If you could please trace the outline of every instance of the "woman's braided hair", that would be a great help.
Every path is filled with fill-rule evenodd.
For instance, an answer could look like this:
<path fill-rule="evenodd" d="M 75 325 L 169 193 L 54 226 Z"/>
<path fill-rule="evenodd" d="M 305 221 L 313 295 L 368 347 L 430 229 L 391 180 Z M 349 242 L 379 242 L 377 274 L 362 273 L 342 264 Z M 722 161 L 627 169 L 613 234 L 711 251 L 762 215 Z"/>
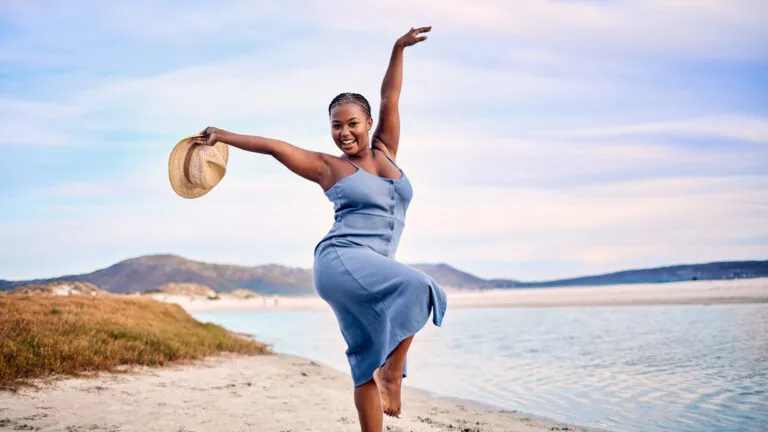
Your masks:
<path fill-rule="evenodd" d="M 328 110 L 330 115 L 331 111 L 335 106 L 347 103 L 352 103 L 356 104 L 361 107 L 368 118 L 371 118 L 371 110 L 370 105 L 366 98 L 360 94 L 354 93 L 346 92 L 338 95 L 332 100 L 329 106 Z"/>

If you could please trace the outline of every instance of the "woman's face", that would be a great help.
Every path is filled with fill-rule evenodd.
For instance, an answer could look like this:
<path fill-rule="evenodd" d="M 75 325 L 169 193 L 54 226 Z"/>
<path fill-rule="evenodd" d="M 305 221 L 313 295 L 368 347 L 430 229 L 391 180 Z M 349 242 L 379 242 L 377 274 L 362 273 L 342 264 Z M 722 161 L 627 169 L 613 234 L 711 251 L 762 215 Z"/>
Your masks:
<path fill-rule="evenodd" d="M 354 103 L 346 103 L 335 106 L 331 111 L 330 119 L 331 121 L 331 131 L 334 141 L 339 149 L 348 156 L 356 154 L 369 146 L 369 132 L 372 125 L 372 119 L 366 115 L 362 108 Z"/>

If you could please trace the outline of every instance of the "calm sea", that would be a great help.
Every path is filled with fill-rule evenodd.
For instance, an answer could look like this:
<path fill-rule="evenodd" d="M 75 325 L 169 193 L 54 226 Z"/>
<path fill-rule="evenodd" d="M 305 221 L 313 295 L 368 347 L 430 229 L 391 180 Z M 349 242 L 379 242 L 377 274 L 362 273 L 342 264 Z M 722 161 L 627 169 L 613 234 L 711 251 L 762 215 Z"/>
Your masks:
<path fill-rule="evenodd" d="M 536 308 L 488 308 L 448 310 L 441 328 L 434 327 L 431 322 L 416 336 L 408 357 L 408 376 L 403 383 L 439 395 L 461 398 L 566 422 L 616 431 L 673 431 L 768 431 L 768 304 L 753 305 Z M 274 344 L 275 351 L 307 357 L 348 373 L 344 343 L 331 311 L 212 314 L 195 314 L 198 319 L 256 335 L 259 340 Z"/>

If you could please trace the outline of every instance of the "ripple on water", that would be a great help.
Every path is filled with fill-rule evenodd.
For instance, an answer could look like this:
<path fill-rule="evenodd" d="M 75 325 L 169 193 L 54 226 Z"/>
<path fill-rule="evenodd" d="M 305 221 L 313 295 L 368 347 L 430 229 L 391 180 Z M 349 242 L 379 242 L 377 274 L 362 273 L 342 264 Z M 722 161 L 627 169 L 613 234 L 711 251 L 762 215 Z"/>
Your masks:
<path fill-rule="evenodd" d="M 768 400 L 763 389 L 768 388 L 768 305 L 606 307 L 588 308 L 455 309 L 445 318 L 442 328 L 427 326 L 416 338 L 409 354 L 409 374 L 405 384 L 448 396 L 475 400 L 509 409 L 582 425 L 604 428 L 618 432 L 693 432 L 726 430 L 761 431 L 768 422 Z M 261 334 L 265 342 L 274 343 L 277 351 L 307 356 L 344 371 L 348 370 L 342 340 L 333 316 L 311 313 L 275 314 L 200 315 L 208 319 L 239 331 Z"/>

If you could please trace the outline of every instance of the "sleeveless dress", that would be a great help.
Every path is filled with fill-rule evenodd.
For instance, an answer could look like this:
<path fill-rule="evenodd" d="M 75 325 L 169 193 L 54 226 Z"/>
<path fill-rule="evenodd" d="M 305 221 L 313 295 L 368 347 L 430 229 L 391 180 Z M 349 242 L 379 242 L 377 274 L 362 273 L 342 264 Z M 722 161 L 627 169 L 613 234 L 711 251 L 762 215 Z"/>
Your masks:
<path fill-rule="evenodd" d="M 431 311 L 434 325 L 440 326 L 447 306 L 445 291 L 429 276 L 394 259 L 403 228 L 407 209 L 413 195 L 412 187 L 404 172 L 387 156 L 388 160 L 400 171 L 401 177 L 397 179 L 384 178 L 369 173 L 350 161 L 357 171 L 339 181 L 324 193 L 334 205 L 335 223 L 328 233 L 317 245 L 314 252 L 313 279 L 317 292 L 333 309 L 347 347 L 346 353 L 355 388 L 371 380 L 375 369 L 383 365 L 391 352 L 406 338 L 413 335 L 427 323 Z M 407 361 L 402 375 L 407 376 Z"/>

